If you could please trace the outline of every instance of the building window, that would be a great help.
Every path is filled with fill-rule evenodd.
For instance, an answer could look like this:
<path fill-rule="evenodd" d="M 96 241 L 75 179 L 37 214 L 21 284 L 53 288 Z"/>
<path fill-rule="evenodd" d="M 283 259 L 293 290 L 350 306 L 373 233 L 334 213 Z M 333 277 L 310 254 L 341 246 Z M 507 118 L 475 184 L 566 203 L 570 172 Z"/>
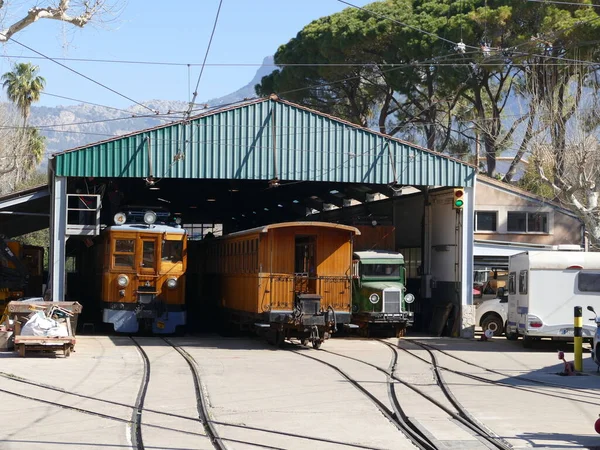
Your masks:
<path fill-rule="evenodd" d="M 507 223 L 507 231 L 510 232 L 533 233 L 549 233 L 548 213 L 530 212 L 508 212 Z"/>
<path fill-rule="evenodd" d="M 497 211 L 477 211 L 475 217 L 475 231 L 480 231 L 497 232 Z"/>

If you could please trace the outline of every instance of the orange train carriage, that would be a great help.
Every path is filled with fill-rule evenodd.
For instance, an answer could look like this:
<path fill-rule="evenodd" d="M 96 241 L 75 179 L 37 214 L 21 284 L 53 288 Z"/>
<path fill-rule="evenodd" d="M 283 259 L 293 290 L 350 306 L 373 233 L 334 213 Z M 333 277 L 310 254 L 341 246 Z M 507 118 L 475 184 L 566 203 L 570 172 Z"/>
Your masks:
<path fill-rule="evenodd" d="M 316 349 L 338 327 L 351 322 L 352 257 L 353 237 L 361 233 L 355 227 L 321 222 L 290 222 L 264 226 L 205 241 L 206 260 L 205 265 L 206 278 L 212 286 L 206 291 L 218 304 L 227 324 L 243 328 L 254 328 L 265 331 L 269 342 L 280 345 L 284 339 L 295 338 L 302 340 L 305 345 L 311 342 Z"/>
<path fill-rule="evenodd" d="M 186 325 L 185 292 L 185 276 L 187 261 L 187 232 L 175 223 L 170 223 L 168 213 L 149 211 L 129 211 L 115 215 L 115 225 L 107 228 L 103 233 L 100 249 L 101 291 L 103 322 L 112 324 L 116 332 L 135 333 L 141 329 L 158 334 L 170 334 L 181 331 L 177 328 Z"/>

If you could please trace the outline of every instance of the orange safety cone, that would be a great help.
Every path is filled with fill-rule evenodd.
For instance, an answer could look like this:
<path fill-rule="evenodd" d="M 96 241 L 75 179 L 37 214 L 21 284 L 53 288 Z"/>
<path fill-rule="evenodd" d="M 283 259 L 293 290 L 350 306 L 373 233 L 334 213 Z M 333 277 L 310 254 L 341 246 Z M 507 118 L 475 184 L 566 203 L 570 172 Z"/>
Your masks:
<path fill-rule="evenodd" d="M 561 375 L 566 375 L 568 376 L 575 375 L 575 373 L 573 363 L 569 362 L 567 362 L 564 358 L 564 352 L 559 350 L 558 355 L 558 359 L 564 362 L 564 371 Z"/>

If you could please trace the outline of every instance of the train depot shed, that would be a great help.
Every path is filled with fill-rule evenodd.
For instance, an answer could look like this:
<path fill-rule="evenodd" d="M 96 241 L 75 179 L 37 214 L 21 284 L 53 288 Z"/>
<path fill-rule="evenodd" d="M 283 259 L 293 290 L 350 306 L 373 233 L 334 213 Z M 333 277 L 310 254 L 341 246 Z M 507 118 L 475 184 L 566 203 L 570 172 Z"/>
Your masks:
<path fill-rule="evenodd" d="M 190 119 L 174 122 L 55 154 L 50 159 L 50 287 L 53 300 L 74 299 L 85 305 L 96 269 L 89 249 L 94 247 L 94 239 L 124 205 L 139 205 L 164 208 L 181 218 L 191 240 L 200 239 L 208 232 L 225 234 L 285 221 L 325 221 L 354 226 L 363 233 L 355 243 L 355 249 L 384 249 L 402 252 L 406 261 L 408 290 L 415 295 L 415 326 L 424 330 L 468 337 L 473 334 L 474 314 L 472 295 L 473 204 L 476 168 L 463 162 L 286 101 L 273 96 L 206 112 Z M 193 291 L 193 283 L 188 283 L 187 304 L 201 297 L 202 293 Z M 461 207 L 454 208 L 454 194 L 458 187 L 463 194 Z M 77 276 L 70 276 L 67 264 L 76 258 Z"/>

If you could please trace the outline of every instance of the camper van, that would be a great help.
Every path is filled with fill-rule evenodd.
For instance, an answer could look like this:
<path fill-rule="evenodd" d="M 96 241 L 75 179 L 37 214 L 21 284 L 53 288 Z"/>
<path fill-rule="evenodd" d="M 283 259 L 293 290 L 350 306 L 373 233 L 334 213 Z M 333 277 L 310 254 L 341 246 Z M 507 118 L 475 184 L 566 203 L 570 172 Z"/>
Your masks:
<path fill-rule="evenodd" d="M 574 333 L 574 307 L 590 305 L 600 309 L 600 253 L 561 251 L 528 251 L 510 257 L 508 284 L 508 315 L 506 335 L 508 339 L 516 339 L 522 335 L 524 347 L 529 347 L 532 341 L 543 338 L 549 338 L 557 340 L 572 340 Z M 594 335 L 596 327 L 583 323 L 583 338 L 591 339 Z"/>

